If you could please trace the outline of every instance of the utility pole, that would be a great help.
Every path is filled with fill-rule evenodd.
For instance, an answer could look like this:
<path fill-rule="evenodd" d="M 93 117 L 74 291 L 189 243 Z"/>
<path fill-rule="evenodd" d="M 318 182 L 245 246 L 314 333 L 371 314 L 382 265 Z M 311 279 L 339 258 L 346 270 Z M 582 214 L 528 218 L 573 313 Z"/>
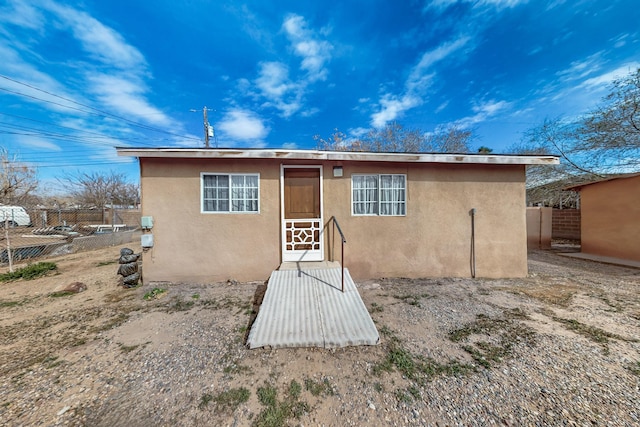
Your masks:
<path fill-rule="evenodd" d="M 203 111 L 203 121 L 205 141 L 205 147 L 210 148 L 209 138 L 215 137 L 214 128 L 209 124 L 208 117 L 208 108 L 205 106 L 202 111 Z M 191 109 L 190 112 L 196 112 L 199 110 Z M 216 141 L 216 149 L 217 147 L 217 139 Z"/>
<path fill-rule="evenodd" d="M 209 141 L 209 125 L 207 112 L 207 108 L 208 107 L 204 106 L 203 111 L 204 126 L 205 142 L 205 146 L 206 148 L 210 148 Z"/>

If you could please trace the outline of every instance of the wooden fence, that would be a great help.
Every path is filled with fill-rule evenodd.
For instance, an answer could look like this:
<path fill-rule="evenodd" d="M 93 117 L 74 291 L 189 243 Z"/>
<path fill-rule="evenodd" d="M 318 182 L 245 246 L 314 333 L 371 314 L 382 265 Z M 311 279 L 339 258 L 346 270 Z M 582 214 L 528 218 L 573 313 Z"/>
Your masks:
<path fill-rule="evenodd" d="M 76 225 L 81 226 L 103 224 L 111 224 L 115 221 L 118 224 L 124 224 L 132 227 L 139 226 L 140 222 L 140 210 L 136 209 L 115 209 L 113 212 L 110 208 L 104 209 L 64 209 L 47 208 L 43 209 L 35 209 L 29 211 L 32 223 L 34 227 L 48 227 L 60 225 Z"/>

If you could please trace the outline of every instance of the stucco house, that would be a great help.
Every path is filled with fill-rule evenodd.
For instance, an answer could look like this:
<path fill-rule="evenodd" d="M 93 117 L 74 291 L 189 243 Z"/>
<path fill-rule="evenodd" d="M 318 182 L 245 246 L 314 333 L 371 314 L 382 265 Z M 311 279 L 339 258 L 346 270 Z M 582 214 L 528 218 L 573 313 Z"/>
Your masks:
<path fill-rule="evenodd" d="M 333 221 L 337 220 L 347 242 L 344 246 L 344 264 L 354 278 L 401 277 L 519 277 L 527 275 L 527 242 L 525 208 L 525 165 L 559 163 L 556 156 L 513 156 L 509 155 L 343 152 L 279 149 L 129 148 L 117 148 L 119 156 L 134 156 L 140 160 L 142 211 L 146 226 L 143 242 L 144 281 L 209 282 L 229 280 L 264 280 L 285 261 L 302 262 L 340 260 L 341 240 Z"/>
<path fill-rule="evenodd" d="M 593 182 L 580 184 L 568 188 L 580 192 L 581 228 L 581 252 L 587 254 L 636 261 L 640 261 L 640 173 L 621 175 Z"/>

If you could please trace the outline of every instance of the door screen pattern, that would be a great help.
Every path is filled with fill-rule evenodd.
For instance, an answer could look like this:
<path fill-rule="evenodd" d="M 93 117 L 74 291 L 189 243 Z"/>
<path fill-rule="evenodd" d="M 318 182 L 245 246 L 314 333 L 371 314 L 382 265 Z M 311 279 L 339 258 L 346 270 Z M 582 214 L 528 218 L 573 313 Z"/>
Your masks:
<path fill-rule="evenodd" d="M 319 219 L 285 219 L 285 249 L 287 252 L 292 251 L 317 251 L 321 250 L 321 241 L 320 239 L 322 223 Z"/>

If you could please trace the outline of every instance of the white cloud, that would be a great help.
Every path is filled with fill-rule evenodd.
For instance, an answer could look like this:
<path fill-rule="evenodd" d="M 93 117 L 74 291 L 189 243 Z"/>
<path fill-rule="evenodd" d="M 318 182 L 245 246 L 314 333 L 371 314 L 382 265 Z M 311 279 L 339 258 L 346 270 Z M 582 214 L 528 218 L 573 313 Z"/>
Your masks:
<path fill-rule="evenodd" d="M 74 108 L 78 108 L 78 106 L 60 98 L 60 96 L 71 99 L 77 97 L 70 94 L 63 84 L 50 76 L 40 71 L 34 66 L 23 60 L 20 53 L 9 47 L 0 43 L 0 73 L 12 78 L 17 81 L 27 84 L 42 90 L 34 89 L 14 81 L 2 79 L 2 87 L 27 96 L 22 98 L 30 102 L 41 103 L 47 108 L 52 110 L 64 112 L 72 111 L 64 106 L 70 106 Z M 55 94 L 59 96 L 49 95 Z"/>
<path fill-rule="evenodd" d="M 367 134 L 368 133 L 370 129 L 362 127 L 356 127 L 358 128 L 353 128 L 348 131 L 350 136 L 354 138 L 358 138 L 363 136 Z"/>
<path fill-rule="evenodd" d="M 543 47 L 541 46 L 534 46 L 528 53 L 528 55 L 532 56 L 538 54 L 536 53 L 540 53 L 543 49 Z"/>
<path fill-rule="evenodd" d="M 473 106 L 472 110 L 475 114 L 456 121 L 455 123 L 461 127 L 466 128 L 485 121 L 493 117 L 507 109 L 511 106 L 511 103 L 504 101 L 499 101 L 491 100 L 478 105 Z"/>
<path fill-rule="evenodd" d="M 83 94 L 75 94 L 64 84 L 58 81 L 45 72 L 40 71 L 30 58 L 45 56 L 42 62 L 46 62 L 46 52 L 31 50 L 30 46 L 22 46 L 18 49 L 11 48 L 12 42 L 6 44 L 0 41 L 0 73 L 4 74 L 41 90 L 32 89 L 24 85 L 8 81 L 2 81 L 5 87 L 25 95 L 24 100 L 43 104 L 48 109 L 69 114 L 87 116 L 87 108 L 60 98 L 68 98 L 85 105 L 96 105 L 88 95 L 95 95 L 99 103 L 97 108 L 176 130 L 178 125 L 170 120 L 165 114 L 151 104 L 146 97 L 148 90 L 144 81 L 149 75 L 144 57 L 136 48 L 127 43 L 123 36 L 111 28 L 104 25 L 85 12 L 48 0 L 42 0 L 39 4 L 40 9 L 36 10 L 16 3 L 14 14 L 22 13 L 40 23 L 43 15 L 50 23 L 49 27 L 44 27 L 48 32 L 59 31 L 70 33 L 79 43 L 82 48 L 71 62 L 56 64 L 71 73 L 82 72 L 79 78 L 73 79 L 80 84 L 78 88 Z M 37 43 L 38 38 L 33 38 L 30 43 Z"/>
<path fill-rule="evenodd" d="M 448 106 L 449 102 L 448 100 L 447 100 L 442 103 L 435 109 L 435 113 L 438 113 L 442 111 Z"/>
<path fill-rule="evenodd" d="M 383 127 L 387 123 L 396 119 L 402 115 L 407 110 L 417 107 L 423 103 L 423 97 L 427 89 L 436 75 L 431 69 L 437 63 L 447 58 L 467 45 L 471 39 L 469 36 L 462 36 L 432 50 L 428 51 L 423 54 L 418 62 L 412 69 L 404 85 L 404 92 L 400 95 L 388 93 L 383 94 L 379 102 L 380 109 L 371 115 L 371 125 L 377 128 Z"/>
<path fill-rule="evenodd" d="M 86 76 L 91 86 L 90 90 L 95 94 L 102 103 L 116 110 L 121 114 L 144 120 L 156 124 L 170 126 L 171 120 L 167 116 L 158 109 L 152 106 L 145 98 L 143 94 L 146 90 L 144 84 L 134 78 L 126 78 L 125 76 L 101 74 L 102 73 L 93 73 Z"/>
<path fill-rule="evenodd" d="M 326 79 L 328 72 L 325 66 L 331 59 L 332 44 L 324 40 L 318 39 L 311 30 L 309 30 L 306 22 L 302 16 L 293 14 L 288 16 L 283 23 L 283 28 L 291 43 L 295 54 L 302 58 L 300 69 L 307 71 L 307 79 L 311 82 Z"/>
<path fill-rule="evenodd" d="M 425 52 L 418 63 L 413 69 L 407 81 L 406 86 L 409 91 L 418 91 L 423 89 L 430 84 L 430 82 L 433 77 L 433 73 L 430 74 L 426 72 L 436 63 L 446 58 L 466 45 L 470 41 L 470 37 L 466 36 L 463 36 L 459 38 L 439 46 L 433 50 Z"/>
<path fill-rule="evenodd" d="M 371 115 L 371 123 L 373 127 L 380 128 L 385 126 L 385 124 L 396 119 L 407 110 L 414 108 L 422 104 L 422 99 L 418 97 L 408 94 L 406 94 L 400 97 L 390 94 L 385 94 L 379 101 L 381 108 L 379 111 Z"/>
<path fill-rule="evenodd" d="M 44 27 L 46 21 L 41 12 L 31 4 L 22 0 L 9 0 L 4 6 L 0 8 L 0 22 L 6 22 L 33 30 L 39 30 Z"/>
<path fill-rule="evenodd" d="M 294 88 L 294 85 L 289 81 L 288 68 L 283 64 L 279 62 L 262 62 L 260 66 L 259 76 L 256 80 L 256 84 L 264 96 L 270 99 L 277 99 L 281 98 Z"/>
<path fill-rule="evenodd" d="M 464 46 L 470 41 L 470 37 L 466 36 L 462 36 L 457 39 L 439 46 L 435 49 L 424 53 L 414 72 L 423 70 L 429 68 L 435 63 L 447 57 Z"/>
<path fill-rule="evenodd" d="M 318 108 L 305 108 L 305 95 L 313 83 L 326 79 L 328 72 L 327 65 L 331 58 L 332 45 L 318 36 L 317 32 L 310 30 L 303 16 L 292 14 L 283 19 L 282 31 L 290 42 L 293 54 L 301 59 L 299 68 L 302 73 L 290 69 L 286 63 L 281 61 L 263 61 L 258 64 L 257 77 L 252 81 L 243 78 L 238 79 L 237 90 L 241 95 L 253 97 L 255 101 L 261 101 L 260 108 L 276 108 L 282 117 L 287 118 L 297 114 L 303 117 L 309 117 L 318 113 Z"/>
<path fill-rule="evenodd" d="M 62 148 L 56 144 L 52 142 L 37 136 L 21 135 L 16 138 L 20 145 L 35 148 L 39 150 L 62 151 Z"/>
<path fill-rule="evenodd" d="M 618 36 L 614 39 L 612 40 L 614 43 L 614 47 L 616 48 L 620 48 L 626 45 L 627 41 L 632 36 L 628 33 L 623 33 Z"/>
<path fill-rule="evenodd" d="M 268 134 L 270 130 L 264 123 L 260 117 L 251 111 L 240 109 L 234 109 L 225 113 L 222 119 L 216 126 L 218 131 L 222 133 L 221 138 L 225 140 L 224 143 L 228 138 L 233 142 L 248 142 L 263 145 L 262 141 Z"/>
<path fill-rule="evenodd" d="M 580 86 L 584 88 L 603 89 L 610 85 L 615 80 L 626 76 L 640 67 L 640 62 L 632 62 L 623 65 L 613 70 L 585 80 Z"/>
<path fill-rule="evenodd" d="M 562 80 L 567 81 L 580 80 L 602 68 L 604 64 L 604 61 L 602 57 L 604 52 L 600 51 L 593 54 L 581 60 L 573 61 L 567 69 L 560 71 L 556 73 Z"/>
<path fill-rule="evenodd" d="M 428 2 L 427 3 L 425 8 L 428 9 L 438 9 L 440 10 L 445 9 L 457 3 L 460 0 L 432 0 Z"/>
<path fill-rule="evenodd" d="M 234 12 L 242 24 L 243 30 L 266 51 L 273 51 L 273 33 L 270 31 L 263 25 L 259 16 L 252 12 L 248 6 L 244 5 L 238 8 L 231 6 L 228 9 Z"/>
<path fill-rule="evenodd" d="M 615 79 L 623 77 L 634 71 L 640 67 L 640 61 L 631 61 L 618 66 L 614 69 L 606 68 L 604 63 L 598 65 L 598 74 L 594 74 L 588 71 L 580 72 L 580 67 L 573 66 L 569 69 L 576 69 L 575 74 L 566 73 L 557 73 L 562 77 L 556 81 L 538 84 L 543 89 L 535 91 L 534 95 L 538 97 L 536 103 L 549 112 L 551 108 L 579 115 L 592 108 L 606 95 L 610 85 Z"/>
<path fill-rule="evenodd" d="M 113 146 L 117 146 L 119 144 L 115 144 L 110 147 L 102 147 L 92 150 L 92 154 L 88 156 L 89 159 L 94 160 L 98 160 L 102 162 L 111 163 L 130 163 L 136 159 L 131 157 L 125 156 L 118 156 L 117 152 L 113 148 Z"/>
<path fill-rule="evenodd" d="M 300 116 L 305 118 L 312 117 L 318 114 L 321 110 L 318 108 L 313 107 L 311 108 L 307 108 L 303 110 L 301 110 L 300 115 Z"/>
<path fill-rule="evenodd" d="M 293 142 L 286 142 L 288 143 L 283 143 L 282 146 L 283 149 L 294 150 L 298 148 L 298 147 L 297 143 Z"/>
<path fill-rule="evenodd" d="M 493 6 L 499 8 L 513 8 L 521 4 L 528 3 L 528 0 L 480 0 L 476 2 L 476 6 L 483 5 Z"/>
<path fill-rule="evenodd" d="M 272 106 L 280 110 L 282 114 L 285 118 L 291 116 L 301 109 L 304 87 L 299 83 L 292 82 L 289 78 L 288 68 L 283 64 L 279 62 L 264 62 L 260 64 L 259 75 L 255 83 L 261 94 L 267 101 L 264 106 Z"/>
<path fill-rule="evenodd" d="M 546 11 L 548 11 L 552 9 L 560 6 L 564 4 L 568 0 L 556 0 L 549 3 L 546 8 Z"/>
<path fill-rule="evenodd" d="M 87 53 L 107 65 L 130 71 L 132 67 L 146 67 L 146 62 L 142 54 L 134 47 L 127 43 L 123 37 L 111 28 L 106 26 L 86 13 L 67 6 L 63 6 L 47 0 L 45 7 L 57 15 L 58 19 L 71 30 L 75 37 L 81 44 Z"/>
<path fill-rule="evenodd" d="M 524 4 L 528 2 L 528 0 L 432 0 L 427 4 L 426 9 L 433 9 L 442 10 L 447 8 L 455 4 L 460 2 L 465 3 L 473 3 L 473 7 L 477 8 L 484 6 L 490 6 L 499 9 L 509 8 L 513 8 L 521 4 Z"/>

